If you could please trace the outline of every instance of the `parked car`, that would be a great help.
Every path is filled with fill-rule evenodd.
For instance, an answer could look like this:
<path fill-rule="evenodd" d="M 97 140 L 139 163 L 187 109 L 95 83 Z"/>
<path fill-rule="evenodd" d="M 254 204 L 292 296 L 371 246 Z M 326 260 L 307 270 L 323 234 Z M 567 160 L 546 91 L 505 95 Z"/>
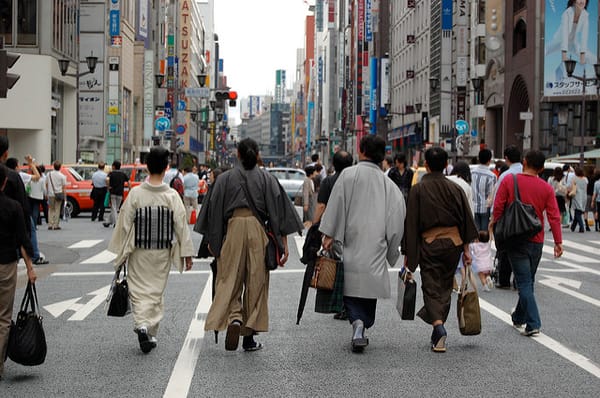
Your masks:
<path fill-rule="evenodd" d="M 292 168 L 278 167 L 268 168 L 266 170 L 278 179 L 278 180 L 286 192 L 289 197 L 293 202 L 296 197 L 302 196 L 302 187 L 304 180 L 306 176 L 304 170 Z"/>

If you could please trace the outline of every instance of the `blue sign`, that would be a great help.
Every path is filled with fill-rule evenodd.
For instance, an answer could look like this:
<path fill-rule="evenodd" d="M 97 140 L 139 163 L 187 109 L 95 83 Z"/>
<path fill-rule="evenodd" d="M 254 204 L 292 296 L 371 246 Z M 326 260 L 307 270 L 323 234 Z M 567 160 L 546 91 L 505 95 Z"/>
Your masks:
<path fill-rule="evenodd" d="M 118 10 L 111 10 L 109 14 L 109 26 L 110 36 L 119 36 L 120 34 L 120 11 Z"/>
<path fill-rule="evenodd" d="M 442 26 L 442 30 L 452 30 L 452 13 L 453 1 L 451 0 L 442 0 L 442 18 L 441 16 L 442 22 L 441 20 Z"/>
<path fill-rule="evenodd" d="M 171 139 L 172 137 L 173 130 L 166 130 L 164 133 L 164 138 L 167 139 Z"/>
<path fill-rule="evenodd" d="M 471 136 L 473 137 L 477 137 L 478 133 L 477 130 L 472 130 L 471 132 Z"/>
<path fill-rule="evenodd" d="M 181 125 L 177 125 L 176 129 L 176 133 L 181 135 L 185 133 L 186 129 L 184 125 L 180 124 Z"/>
<path fill-rule="evenodd" d="M 469 125 L 467 121 L 463 120 L 457 120 L 455 123 L 455 127 L 457 131 L 458 135 L 461 135 L 469 131 Z"/>
<path fill-rule="evenodd" d="M 371 0 L 366 0 L 365 9 L 365 37 L 366 41 L 371 42 L 373 38 L 372 29 L 372 21 Z"/>
<path fill-rule="evenodd" d="M 164 109 L 165 117 L 170 118 L 168 119 L 172 118 L 172 105 L 170 101 L 166 101 L 164 107 Z"/>
<path fill-rule="evenodd" d="M 177 110 L 180 111 L 184 111 L 186 108 L 186 102 L 183 100 L 179 100 L 177 103 Z"/>
<path fill-rule="evenodd" d="M 155 129 L 159 131 L 164 131 L 168 130 L 171 126 L 171 124 L 170 120 L 166 117 L 160 117 L 156 119 L 155 124 Z"/>

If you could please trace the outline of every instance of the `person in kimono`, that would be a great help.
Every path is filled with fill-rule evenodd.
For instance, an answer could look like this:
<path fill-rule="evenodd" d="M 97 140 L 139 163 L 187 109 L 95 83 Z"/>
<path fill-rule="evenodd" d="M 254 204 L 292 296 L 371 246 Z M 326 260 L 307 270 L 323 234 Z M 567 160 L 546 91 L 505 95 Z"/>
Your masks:
<path fill-rule="evenodd" d="M 343 247 L 344 281 L 344 295 L 343 300 L 348 319 L 353 328 L 351 347 L 353 352 L 363 352 L 369 342 L 364 331 L 374 325 L 377 299 L 390 297 L 390 280 L 387 266 L 394 266 L 400 254 L 398 249 L 403 235 L 406 210 L 402 193 L 390 178 L 386 177 L 379 166 L 385 155 L 385 143 L 382 138 L 374 135 L 367 135 L 361 139 L 359 147 L 359 163 L 343 170 L 336 181 L 321 221 L 319 230 L 324 234 L 323 247 L 330 251 L 335 241 L 340 242 Z"/>
<path fill-rule="evenodd" d="M 241 164 L 223 174 L 216 180 L 209 197 L 205 198 L 201 215 L 203 219 L 206 213 L 206 223 L 202 223 L 200 232 L 207 236 L 209 249 L 217 260 L 217 271 L 216 293 L 205 322 L 205 330 L 221 331 L 226 329 L 225 350 L 234 351 L 238 348 L 240 334 L 243 338 L 242 348 L 246 351 L 255 351 L 263 348 L 262 344 L 254 340 L 254 334 L 268 331 L 268 302 L 269 272 L 265 264 L 265 256 L 268 239 L 263 225 L 267 220 L 274 235 L 284 249 L 280 262 L 285 263 L 289 257 L 287 235 L 296 232 L 302 232 L 303 225 L 292 203 L 275 177 L 258 166 L 259 152 L 257 143 L 249 137 L 237 143 L 237 155 Z M 258 211 L 256 216 L 253 210 L 253 206 Z M 252 197 L 247 197 L 246 192 Z"/>
<path fill-rule="evenodd" d="M 128 272 L 128 283 L 134 323 L 134 330 L 138 336 L 138 341 L 142 352 L 147 353 L 157 346 L 156 336 L 164 311 L 163 298 L 171 265 L 175 265 L 182 273 L 185 264 L 185 269 L 190 270 L 192 266 L 192 257 L 195 253 L 188 226 L 185 208 L 177 192 L 162 181 L 168 164 L 169 153 L 167 149 L 159 146 L 151 148 L 147 161 L 147 168 L 150 174 L 148 180 L 136 187 L 132 188 L 120 211 L 117 222 L 108 250 L 116 254 L 115 268 L 127 262 Z"/>
<path fill-rule="evenodd" d="M 478 238 L 478 232 L 474 222 L 471 206 L 462 188 L 444 176 L 443 172 L 447 166 L 448 160 L 447 152 L 442 147 L 432 147 L 426 151 L 425 157 L 428 174 L 424 175 L 421 182 L 412 187 L 408 200 L 407 213 L 405 228 L 407 232 L 404 237 L 402 248 L 408 270 L 412 273 L 420 265 L 424 305 L 417 315 L 433 326 L 431 345 L 433 352 L 446 352 L 446 331 L 444 327 L 450 308 L 454 276 L 461 253 L 463 253 L 463 265 L 471 265 L 471 260 L 469 243 Z"/>

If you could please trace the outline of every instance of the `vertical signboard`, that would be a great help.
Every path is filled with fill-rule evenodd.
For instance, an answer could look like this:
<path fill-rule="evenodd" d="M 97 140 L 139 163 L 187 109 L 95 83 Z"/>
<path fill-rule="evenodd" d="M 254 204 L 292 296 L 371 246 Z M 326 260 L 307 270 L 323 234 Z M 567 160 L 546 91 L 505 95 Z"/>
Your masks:
<path fill-rule="evenodd" d="M 377 74 L 378 66 L 377 57 L 370 57 L 370 99 L 369 118 L 371 126 L 370 127 L 370 134 L 376 134 L 377 118 L 377 82 L 378 78 Z"/>
<path fill-rule="evenodd" d="M 154 99 L 153 95 L 154 79 L 154 50 L 145 50 L 144 55 L 144 85 L 143 94 L 144 92 L 143 101 L 144 123 L 144 139 L 150 139 L 154 131 Z"/>
<path fill-rule="evenodd" d="M 452 0 L 442 0 L 442 16 L 441 20 L 442 26 L 442 30 L 452 30 Z"/>
<path fill-rule="evenodd" d="M 365 31 L 366 41 L 370 42 L 373 38 L 372 31 L 372 26 L 371 1 L 373 0 L 366 0 L 365 9 Z"/>
<path fill-rule="evenodd" d="M 380 62 L 381 64 L 380 71 L 381 69 L 380 76 L 381 76 L 380 81 L 380 108 L 384 109 L 385 105 L 390 103 L 390 65 L 389 58 L 382 58 Z"/>
<path fill-rule="evenodd" d="M 582 82 L 576 79 L 567 77 L 564 63 L 564 59 L 571 59 L 577 61 L 574 74 L 581 77 L 585 71 L 586 77 L 595 78 L 594 64 L 598 62 L 598 56 L 596 52 L 598 47 L 598 1 L 589 1 L 583 0 L 558 2 L 554 0 L 545 0 L 545 22 L 544 95 L 551 97 L 577 95 L 582 95 Z M 596 86 L 594 80 L 589 80 L 586 89 L 586 94 L 596 93 Z"/>

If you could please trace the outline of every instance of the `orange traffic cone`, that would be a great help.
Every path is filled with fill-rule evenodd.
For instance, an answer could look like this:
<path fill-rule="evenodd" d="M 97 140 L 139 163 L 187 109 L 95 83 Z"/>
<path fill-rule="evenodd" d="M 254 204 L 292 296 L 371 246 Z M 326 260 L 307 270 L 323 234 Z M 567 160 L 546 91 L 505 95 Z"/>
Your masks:
<path fill-rule="evenodd" d="M 190 219 L 189 223 L 195 225 L 197 218 L 196 211 L 193 209 L 191 213 Z"/>

